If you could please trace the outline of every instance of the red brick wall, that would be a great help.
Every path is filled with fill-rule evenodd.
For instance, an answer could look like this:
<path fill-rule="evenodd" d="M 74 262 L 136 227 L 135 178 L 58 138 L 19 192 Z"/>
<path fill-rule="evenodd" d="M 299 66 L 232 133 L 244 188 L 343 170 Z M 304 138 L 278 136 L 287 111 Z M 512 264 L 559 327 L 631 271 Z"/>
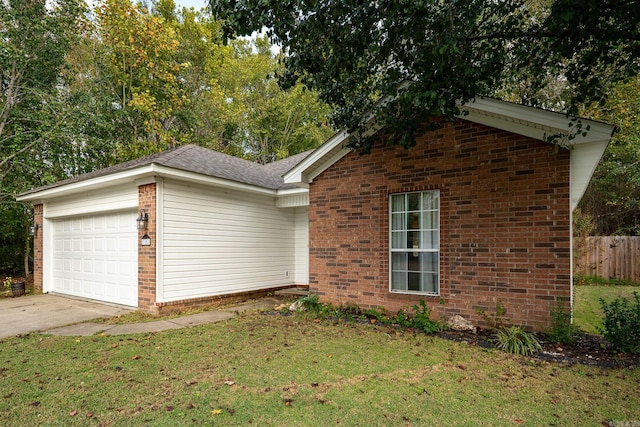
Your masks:
<path fill-rule="evenodd" d="M 156 228 L 157 224 L 156 201 L 156 183 L 149 184 L 138 186 L 138 210 L 143 209 L 148 213 L 149 217 L 147 230 L 138 230 L 138 308 L 142 311 L 154 314 L 158 314 L 158 310 L 156 306 L 156 247 L 157 239 Z M 140 241 L 145 234 L 148 234 L 151 239 L 151 246 L 141 246 Z"/>
<path fill-rule="evenodd" d="M 38 225 L 38 229 L 33 238 L 34 242 L 33 255 L 34 262 L 33 269 L 33 281 L 34 293 L 42 293 L 43 287 L 43 235 L 45 231 L 43 225 L 43 204 L 38 204 L 34 206 L 34 225 Z"/>
<path fill-rule="evenodd" d="M 432 309 L 432 319 L 458 314 L 482 324 L 477 308 L 493 314 L 497 301 L 506 305 L 508 322 L 538 329 L 547 326 L 551 309 L 560 302 L 568 309 L 570 302 L 570 231 L 569 152 L 546 143 L 466 121 L 460 120 L 419 138 L 416 147 L 410 150 L 378 144 L 368 156 L 351 153 L 314 179 L 310 187 L 310 291 L 320 294 L 321 300 L 336 304 L 355 303 L 362 307 L 383 307 L 391 313 L 425 300 Z M 420 190 L 439 189 L 441 194 L 440 296 L 418 296 L 389 292 L 389 194 Z"/>

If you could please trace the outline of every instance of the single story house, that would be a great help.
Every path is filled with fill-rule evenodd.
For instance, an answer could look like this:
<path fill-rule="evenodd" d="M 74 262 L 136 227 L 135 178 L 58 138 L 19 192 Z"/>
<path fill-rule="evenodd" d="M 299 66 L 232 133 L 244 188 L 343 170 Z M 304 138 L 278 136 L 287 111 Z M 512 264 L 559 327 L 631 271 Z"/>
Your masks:
<path fill-rule="evenodd" d="M 241 298 L 254 293 L 308 283 L 308 191 L 283 182 L 282 175 L 309 153 L 303 153 L 265 166 L 193 145 L 186 145 L 164 152 L 89 173 L 33 190 L 19 196 L 19 200 L 33 203 L 36 229 L 34 239 L 34 286 L 36 291 L 53 292 L 131 306 L 155 314 L 191 306 L 209 304 L 224 296 Z M 137 229 L 137 220 L 148 218 L 145 229 Z"/>
<path fill-rule="evenodd" d="M 441 129 L 420 135 L 413 149 L 386 145 L 384 132 L 377 132 L 379 141 L 368 155 L 360 155 L 347 147 L 349 133 L 339 133 L 285 174 L 284 182 L 309 188 L 309 290 L 319 295 L 321 301 L 375 308 L 380 306 L 393 313 L 424 300 L 431 309 L 434 319 L 459 314 L 475 322 L 483 322 L 479 311 L 495 314 L 497 303 L 505 305 L 507 322 L 538 330 L 548 326 L 551 311 L 559 306 L 568 311 L 572 303 L 572 210 L 576 208 L 612 135 L 612 126 L 583 119 L 580 124 L 589 132 L 568 138 L 576 123 L 564 115 L 491 99 L 479 99 L 462 107 L 468 112 L 454 123 L 443 122 Z"/>
<path fill-rule="evenodd" d="M 551 310 L 559 304 L 568 309 L 572 301 L 571 214 L 583 194 L 611 136 L 612 126 L 582 119 L 586 134 L 570 139 L 573 121 L 564 115 L 490 99 L 479 99 L 463 107 L 469 113 L 417 138 L 417 145 L 409 150 L 384 144 L 384 131 L 370 154 L 362 156 L 348 148 L 349 134 L 342 131 L 315 150 L 264 166 L 194 146 L 185 146 L 32 190 L 17 199 L 33 203 L 35 215 L 34 281 L 36 290 L 73 295 L 132 306 L 156 314 L 182 307 L 209 304 L 223 297 L 238 297 L 296 285 L 306 285 L 324 301 L 339 304 L 355 303 L 362 307 L 383 307 L 391 313 L 425 300 L 436 317 L 458 314 L 479 322 L 478 308 L 492 313 L 499 301 L 506 307 L 508 321 L 538 329 L 547 325 Z M 136 219 L 147 215 L 146 229 L 136 229 Z"/>

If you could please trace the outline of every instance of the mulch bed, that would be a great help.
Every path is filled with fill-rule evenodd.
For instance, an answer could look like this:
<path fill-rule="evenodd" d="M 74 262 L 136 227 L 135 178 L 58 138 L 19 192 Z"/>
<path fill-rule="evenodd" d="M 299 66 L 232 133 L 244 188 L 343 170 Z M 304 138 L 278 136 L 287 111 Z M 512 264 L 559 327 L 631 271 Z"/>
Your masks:
<path fill-rule="evenodd" d="M 563 345 L 558 345 L 550 341 L 545 334 L 535 333 L 544 350 L 535 354 L 530 358 L 568 365 L 574 365 L 578 364 L 606 368 L 640 368 L 640 355 L 628 355 L 616 352 L 611 344 L 601 336 L 578 332 L 574 343 Z M 436 333 L 435 336 L 440 338 L 463 343 L 484 348 L 495 348 L 493 330 L 478 328 L 476 333 L 449 330 Z M 267 315 L 289 316 L 293 313 L 287 310 L 261 312 Z M 357 319 L 356 323 L 371 324 L 370 321 Z M 422 331 L 408 328 L 408 330 L 415 333 L 421 333 Z M 397 325 L 389 325 L 390 328 L 403 328 Z M 328 320 L 340 321 L 338 318 Z M 377 322 L 375 326 L 383 326 Z"/>
<path fill-rule="evenodd" d="M 600 336 L 579 332 L 574 343 L 563 345 L 558 345 L 550 341 L 545 334 L 537 333 L 536 335 L 544 350 L 535 354 L 531 357 L 557 363 L 572 365 L 579 364 L 607 368 L 640 367 L 640 355 L 626 355 L 615 351 L 610 343 Z M 494 348 L 493 337 L 493 331 L 480 328 L 476 334 L 468 332 L 445 331 L 435 334 L 441 338 L 461 342 L 466 342 L 467 344 L 486 348 Z"/>

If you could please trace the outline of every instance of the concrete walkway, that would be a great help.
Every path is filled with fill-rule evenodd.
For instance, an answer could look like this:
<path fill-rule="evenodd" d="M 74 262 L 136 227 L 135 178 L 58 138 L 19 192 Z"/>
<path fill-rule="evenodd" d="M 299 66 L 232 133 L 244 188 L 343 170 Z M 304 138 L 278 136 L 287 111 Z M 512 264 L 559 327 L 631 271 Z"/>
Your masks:
<path fill-rule="evenodd" d="M 169 319 L 149 322 L 128 324 L 112 325 L 89 322 L 80 323 L 62 327 L 46 330 L 44 333 L 63 336 L 88 336 L 100 333 L 106 335 L 116 335 L 157 332 L 173 329 L 177 329 L 225 320 L 233 317 L 238 313 L 251 310 L 271 309 L 282 302 L 282 299 L 272 298 L 264 298 L 245 304 L 231 306 L 218 310 L 212 310 L 192 315 L 188 315 Z"/>
<path fill-rule="evenodd" d="M 15 336 L 31 332 L 45 330 L 64 325 L 81 322 L 103 317 L 111 317 L 128 313 L 133 309 L 120 306 L 107 304 L 50 294 L 39 294 L 12 298 L 6 298 L 0 299 L 0 338 Z"/>
<path fill-rule="evenodd" d="M 100 318 L 113 317 L 130 313 L 133 309 L 121 306 L 101 303 L 52 294 L 41 294 L 24 297 L 0 299 L 0 339 L 38 331 L 49 334 L 65 336 L 88 336 L 100 333 L 107 335 L 115 335 L 156 332 L 193 326 L 229 319 L 238 313 L 249 310 L 271 309 L 282 302 L 282 298 L 262 298 L 249 303 L 226 307 L 222 309 L 206 311 L 197 314 L 143 323 L 112 325 L 93 322 L 91 320 Z"/>

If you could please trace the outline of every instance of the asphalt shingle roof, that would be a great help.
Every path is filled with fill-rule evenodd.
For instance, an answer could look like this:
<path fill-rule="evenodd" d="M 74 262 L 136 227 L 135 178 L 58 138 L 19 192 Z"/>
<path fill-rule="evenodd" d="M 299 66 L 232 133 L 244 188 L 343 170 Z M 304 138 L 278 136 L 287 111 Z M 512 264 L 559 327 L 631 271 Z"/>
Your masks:
<path fill-rule="evenodd" d="M 80 175 L 45 186 L 36 188 L 22 194 L 27 195 L 62 186 L 154 164 L 185 171 L 228 180 L 273 190 L 295 188 L 292 184 L 285 184 L 282 175 L 292 168 L 310 154 L 311 150 L 279 161 L 263 165 L 215 151 L 194 145 L 184 145 L 159 153 Z"/>

